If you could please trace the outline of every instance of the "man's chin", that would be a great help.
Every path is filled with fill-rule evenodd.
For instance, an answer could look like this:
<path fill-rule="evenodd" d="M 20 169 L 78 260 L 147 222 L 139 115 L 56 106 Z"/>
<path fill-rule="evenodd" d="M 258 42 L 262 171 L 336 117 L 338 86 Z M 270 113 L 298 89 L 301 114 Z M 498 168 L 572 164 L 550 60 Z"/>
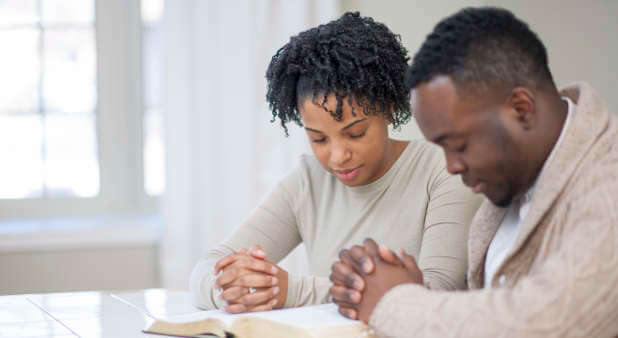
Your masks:
<path fill-rule="evenodd" d="M 511 203 L 513 199 L 513 195 L 512 194 L 508 194 L 505 196 L 496 197 L 494 196 L 486 196 L 494 205 L 501 208 L 508 207 Z"/>
<path fill-rule="evenodd" d="M 493 199 L 488 197 L 492 204 L 500 208 L 505 208 L 509 206 L 513 200 L 513 197 L 509 196 L 507 198 L 503 198 L 498 200 Z"/>

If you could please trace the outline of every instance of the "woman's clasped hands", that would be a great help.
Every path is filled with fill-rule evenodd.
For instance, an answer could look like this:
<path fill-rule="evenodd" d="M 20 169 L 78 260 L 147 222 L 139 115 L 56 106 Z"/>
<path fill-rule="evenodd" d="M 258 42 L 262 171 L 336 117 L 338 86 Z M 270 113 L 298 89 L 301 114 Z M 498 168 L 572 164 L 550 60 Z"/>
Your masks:
<path fill-rule="evenodd" d="M 222 310 L 233 313 L 264 311 L 284 307 L 287 295 L 288 273 L 275 264 L 267 260 L 265 251 L 259 246 L 254 246 L 248 249 L 243 249 L 222 258 L 216 263 L 214 271 L 215 275 L 219 275 L 215 281 L 214 287 L 221 290 L 218 297 L 226 303 Z"/>

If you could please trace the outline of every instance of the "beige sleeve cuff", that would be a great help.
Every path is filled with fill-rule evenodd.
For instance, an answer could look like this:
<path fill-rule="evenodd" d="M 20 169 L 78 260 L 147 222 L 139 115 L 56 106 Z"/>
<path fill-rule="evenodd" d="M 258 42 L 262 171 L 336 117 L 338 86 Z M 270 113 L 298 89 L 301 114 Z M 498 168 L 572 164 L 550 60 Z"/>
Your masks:
<path fill-rule="evenodd" d="M 286 301 L 284 307 L 295 307 L 327 303 L 331 301 L 331 298 L 328 292 L 331 285 L 330 281 L 327 277 L 307 276 L 289 274 L 288 279 L 288 289 Z"/>
<path fill-rule="evenodd" d="M 194 305 L 202 309 L 208 310 L 217 309 L 225 306 L 225 302 L 219 299 L 217 290 L 213 288 L 215 281 L 217 277 L 214 273 L 214 267 L 219 258 L 215 259 L 208 259 L 202 260 L 196 264 L 191 273 L 189 285 L 190 294 Z"/>

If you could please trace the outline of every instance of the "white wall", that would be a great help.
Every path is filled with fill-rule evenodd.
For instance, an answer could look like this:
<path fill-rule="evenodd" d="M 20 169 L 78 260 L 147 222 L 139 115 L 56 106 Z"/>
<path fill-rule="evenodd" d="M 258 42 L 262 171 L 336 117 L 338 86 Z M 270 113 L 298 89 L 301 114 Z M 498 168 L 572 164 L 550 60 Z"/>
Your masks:
<path fill-rule="evenodd" d="M 598 90 L 613 112 L 618 112 L 618 97 L 615 93 L 618 86 L 618 18 L 618 1 L 609 0 L 595 1 L 561 0 L 499 0 L 469 1 L 461 0 L 439 1 L 415 0 L 342 0 L 343 11 L 360 11 L 361 15 L 369 16 L 384 23 L 394 32 L 401 35 L 404 46 L 408 49 L 411 58 L 438 21 L 464 7 L 489 5 L 507 8 L 524 21 L 537 33 L 548 49 L 550 66 L 558 87 L 578 80 L 588 81 Z M 400 133 L 394 133 L 393 137 L 406 139 L 422 137 L 412 120 Z"/>
<path fill-rule="evenodd" d="M 93 290 L 122 290 L 160 287 L 158 263 L 158 246 L 154 244 L 138 245 L 129 245 L 97 246 L 76 248 L 72 247 L 63 248 L 5 251 L 0 252 L 0 265 L 2 269 L 0 280 L 0 294 L 13 294 Z"/>

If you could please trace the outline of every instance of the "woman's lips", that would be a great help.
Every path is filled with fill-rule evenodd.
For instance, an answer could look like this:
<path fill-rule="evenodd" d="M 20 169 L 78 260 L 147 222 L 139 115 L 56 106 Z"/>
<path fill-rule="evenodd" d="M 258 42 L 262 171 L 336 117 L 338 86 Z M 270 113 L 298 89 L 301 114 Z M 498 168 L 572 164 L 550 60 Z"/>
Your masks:
<path fill-rule="evenodd" d="M 336 170 L 334 171 L 337 177 L 338 177 L 342 180 L 352 180 L 358 176 L 359 170 L 362 167 L 360 166 L 353 169 L 340 170 Z"/>

